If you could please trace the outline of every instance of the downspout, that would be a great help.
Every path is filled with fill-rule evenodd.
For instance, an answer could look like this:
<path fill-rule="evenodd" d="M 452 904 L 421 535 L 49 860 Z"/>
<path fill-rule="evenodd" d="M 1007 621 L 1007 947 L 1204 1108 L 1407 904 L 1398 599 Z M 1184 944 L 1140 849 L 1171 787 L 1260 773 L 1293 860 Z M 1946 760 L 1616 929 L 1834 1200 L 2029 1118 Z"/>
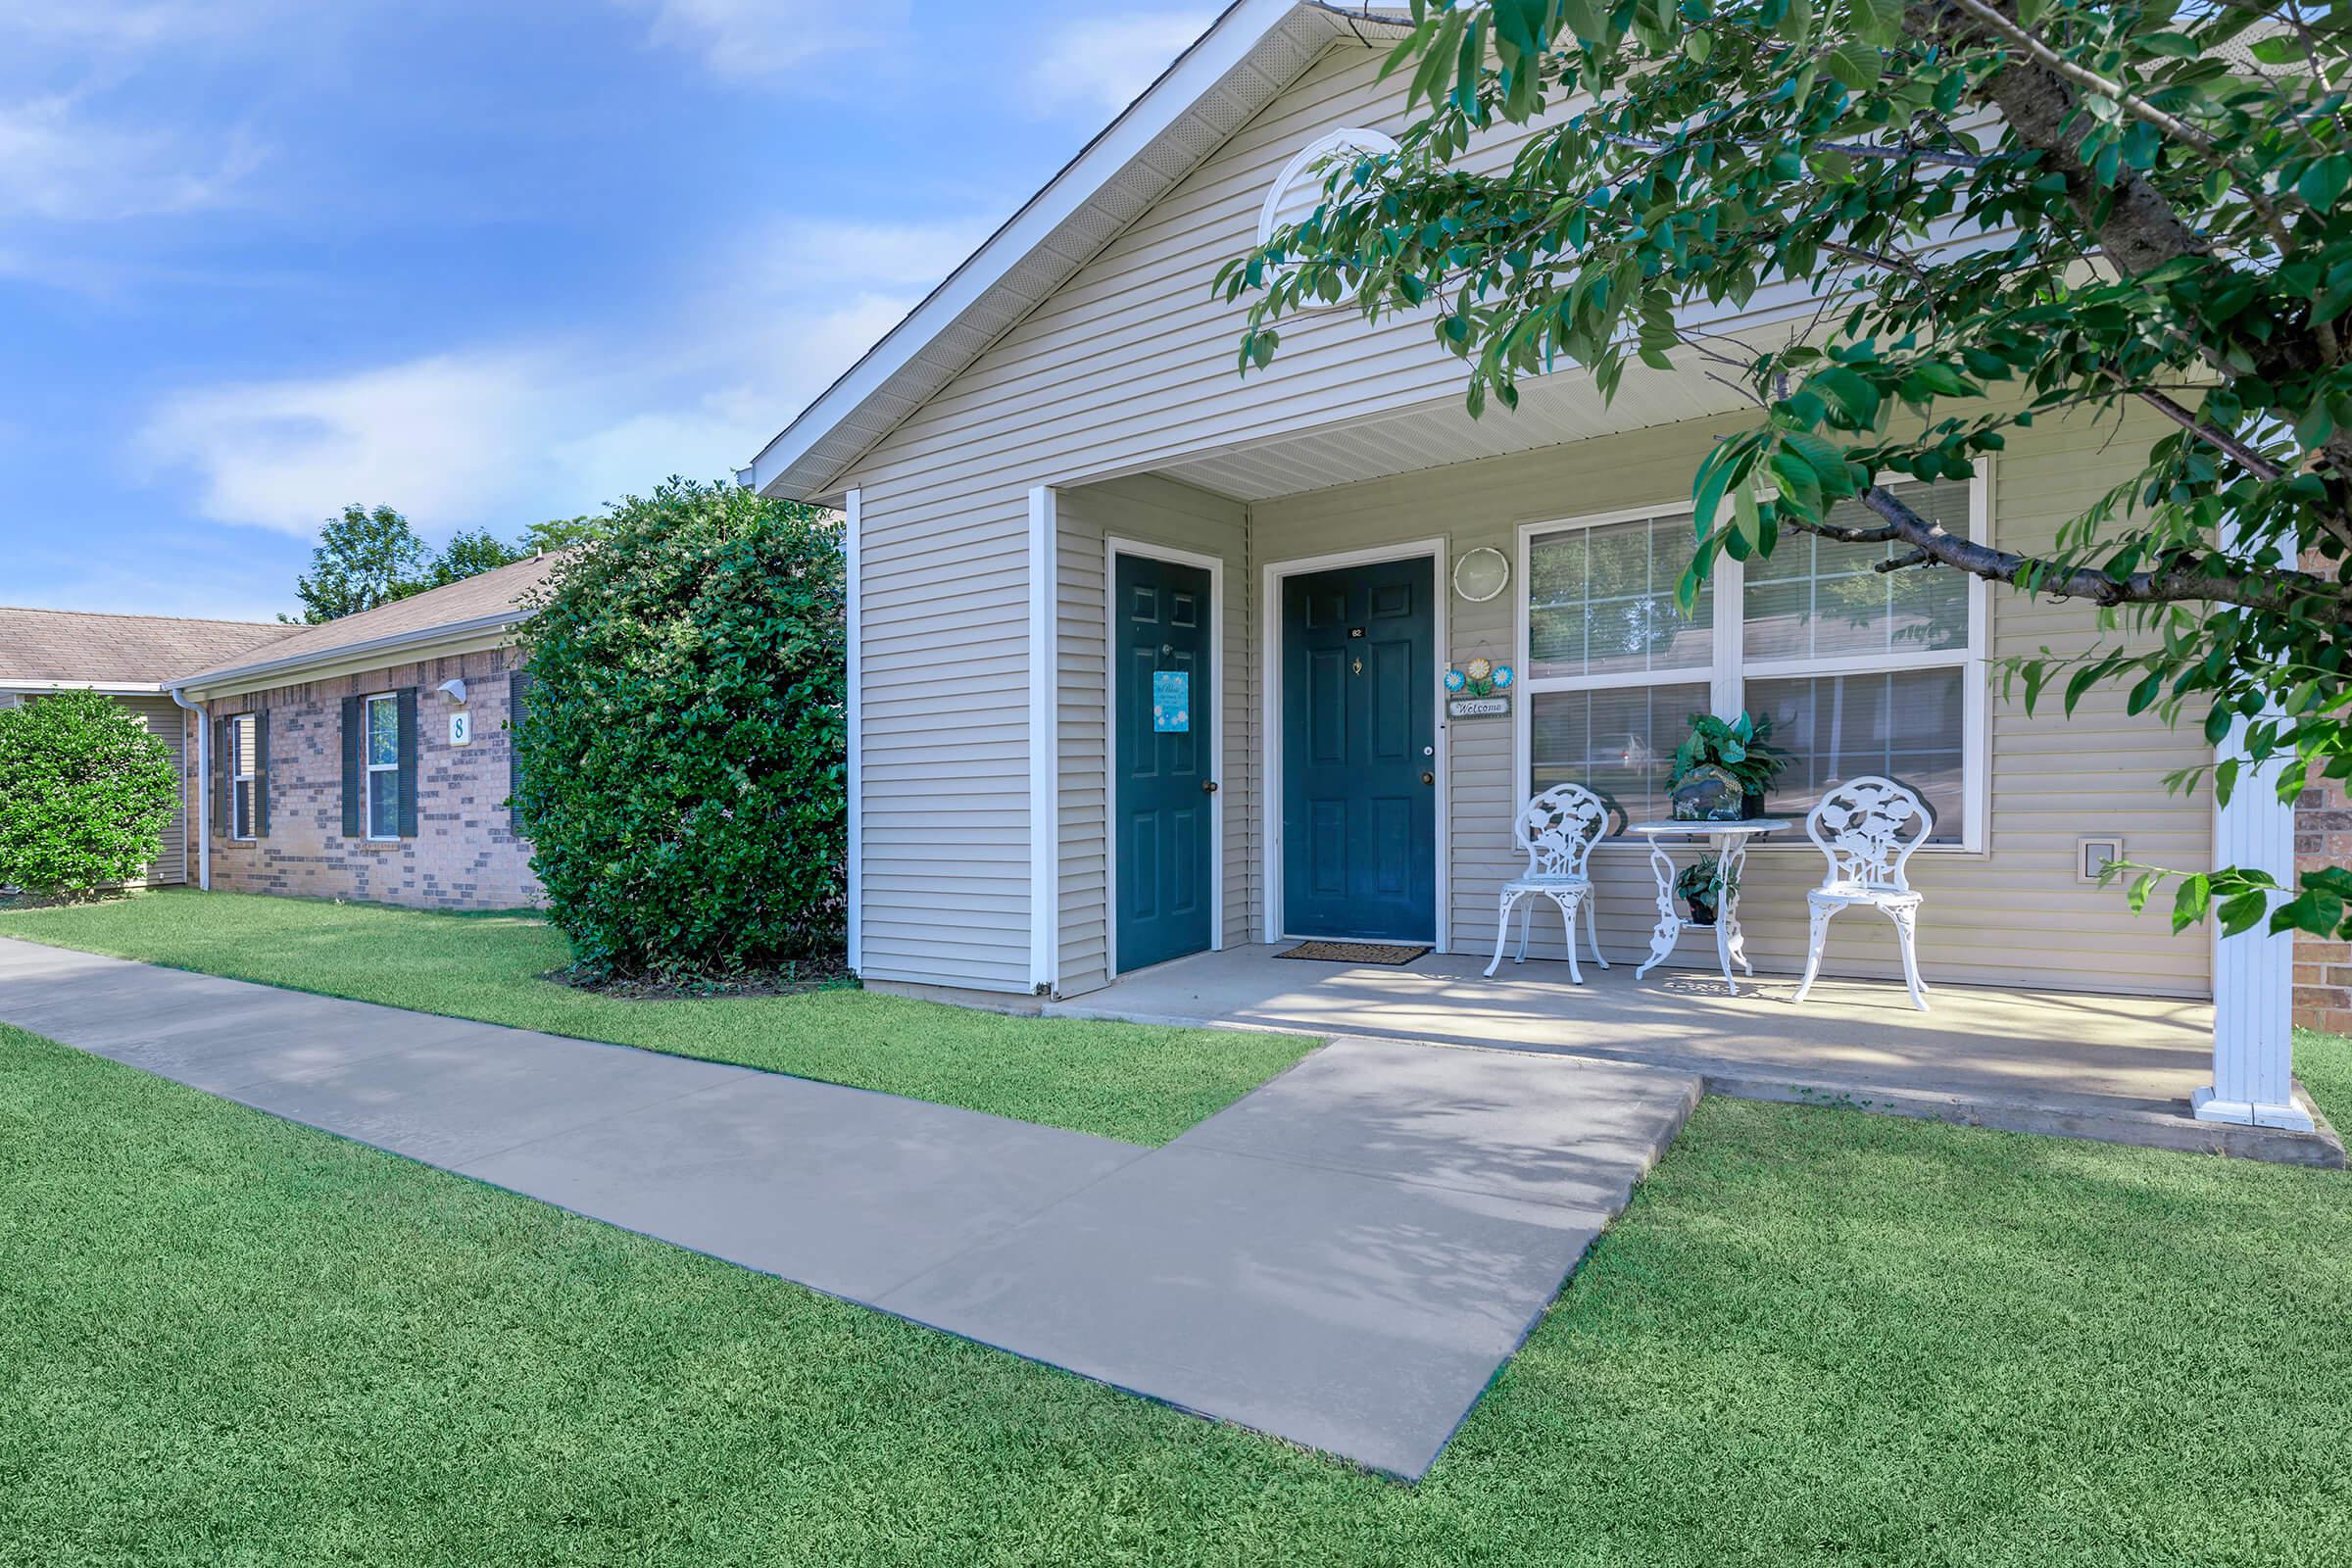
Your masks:
<path fill-rule="evenodd" d="M 167 688 L 177 708 L 198 716 L 198 808 L 193 819 L 198 842 L 198 885 L 200 890 L 209 892 L 210 806 L 210 786 L 212 774 L 211 730 L 208 708 L 200 704 L 192 705 L 184 699 L 178 686 Z"/>

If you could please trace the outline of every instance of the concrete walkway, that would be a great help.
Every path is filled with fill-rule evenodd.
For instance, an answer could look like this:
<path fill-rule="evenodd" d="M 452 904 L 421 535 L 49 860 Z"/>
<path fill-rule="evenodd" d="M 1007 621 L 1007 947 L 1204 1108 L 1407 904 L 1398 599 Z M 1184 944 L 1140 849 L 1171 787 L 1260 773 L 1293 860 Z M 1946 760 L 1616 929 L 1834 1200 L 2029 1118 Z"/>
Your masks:
<path fill-rule="evenodd" d="M 0 1020 L 241 1102 L 1190 1409 L 1417 1480 L 1697 1101 L 1697 1078 L 1644 1066 L 1364 1039 L 1342 1039 L 1159 1150 L 771 1073 L 325 998 L 0 939 Z"/>

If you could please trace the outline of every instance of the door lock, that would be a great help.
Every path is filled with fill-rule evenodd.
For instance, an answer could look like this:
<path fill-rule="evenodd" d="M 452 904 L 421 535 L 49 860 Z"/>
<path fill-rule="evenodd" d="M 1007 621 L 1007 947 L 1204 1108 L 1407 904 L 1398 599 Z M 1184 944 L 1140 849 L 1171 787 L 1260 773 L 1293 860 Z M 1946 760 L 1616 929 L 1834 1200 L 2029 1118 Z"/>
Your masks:
<path fill-rule="evenodd" d="M 1434 771 L 1428 770 L 1424 770 L 1421 775 L 1421 781 L 1426 785 L 1434 785 L 1435 779 Z"/>

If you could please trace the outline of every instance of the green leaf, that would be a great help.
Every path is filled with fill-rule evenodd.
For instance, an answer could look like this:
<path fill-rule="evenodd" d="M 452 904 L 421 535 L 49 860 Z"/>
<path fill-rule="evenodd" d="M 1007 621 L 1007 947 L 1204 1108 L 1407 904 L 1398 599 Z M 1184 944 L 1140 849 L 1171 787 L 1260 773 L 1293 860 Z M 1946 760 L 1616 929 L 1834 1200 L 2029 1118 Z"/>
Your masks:
<path fill-rule="evenodd" d="M 2298 193 L 2307 204 L 2323 214 L 2328 213 L 2342 196 L 2348 184 L 2352 184 L 2352 157 L 2342 153 L 2333 153 L 2315 161 L 2304 172 L 2297 186 Z"/>

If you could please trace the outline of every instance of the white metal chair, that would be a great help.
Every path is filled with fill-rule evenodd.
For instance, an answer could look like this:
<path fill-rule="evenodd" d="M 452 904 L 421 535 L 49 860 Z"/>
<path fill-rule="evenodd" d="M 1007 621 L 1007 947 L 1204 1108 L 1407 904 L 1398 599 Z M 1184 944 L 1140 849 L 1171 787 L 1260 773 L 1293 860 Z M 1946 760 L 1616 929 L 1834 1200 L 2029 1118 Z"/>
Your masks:
<path fill-rule="evenodd" d="M 1804 1002 L 1821 966 L 1830 920 L 1840 910 L 1857 905 L 1872 906 L 1886 914 L 1896 929 L 1910 997 L 1918 1010 L 1929 1010 L 1915 954 L 1915 927 L 1924 896 L 1909 887 L 1905 872 L 1906 859 L 1934 831 L 1934 812 L 1922 798 L 1906 787 L 1882 776 L 1866 775 L 1844 781 L 1828 792 L 1806 814 L 1806 833 L 1830 863 L 1824 884 L 1808 892 L 1810 929 L 1808 962 L 1793 1001 Z"/>
<path fill-rule="evenodd" d="M 1497 938 L 1494 957 L 1484 973 L 1492 978 L 1501 961 L 1514 908 L 1524 899 L 1539 896 L 1550 899 L 1562 911 L 1567 933 L 1567 956 L 1573 981 L 1583 983 L 1576 954 L 1575 931 L 1579 907 L 1587 909 L 1588 930 L 1594 959 L 1604 969 L 1609 967 L 1597 945 L 1597 917 L 1589 901 L 1592 887 L 1587 871 L 1592 849 L 1607 832 L 1616 809 L 1584 786 L 1564 782 L 1533 797 L 1514 821 L 1514 839 L 1529 854 L 1527 871 L 1501 888 Z M 1533 909 L 1524 914 L 1515 961 L 1524 961 Z"/>

